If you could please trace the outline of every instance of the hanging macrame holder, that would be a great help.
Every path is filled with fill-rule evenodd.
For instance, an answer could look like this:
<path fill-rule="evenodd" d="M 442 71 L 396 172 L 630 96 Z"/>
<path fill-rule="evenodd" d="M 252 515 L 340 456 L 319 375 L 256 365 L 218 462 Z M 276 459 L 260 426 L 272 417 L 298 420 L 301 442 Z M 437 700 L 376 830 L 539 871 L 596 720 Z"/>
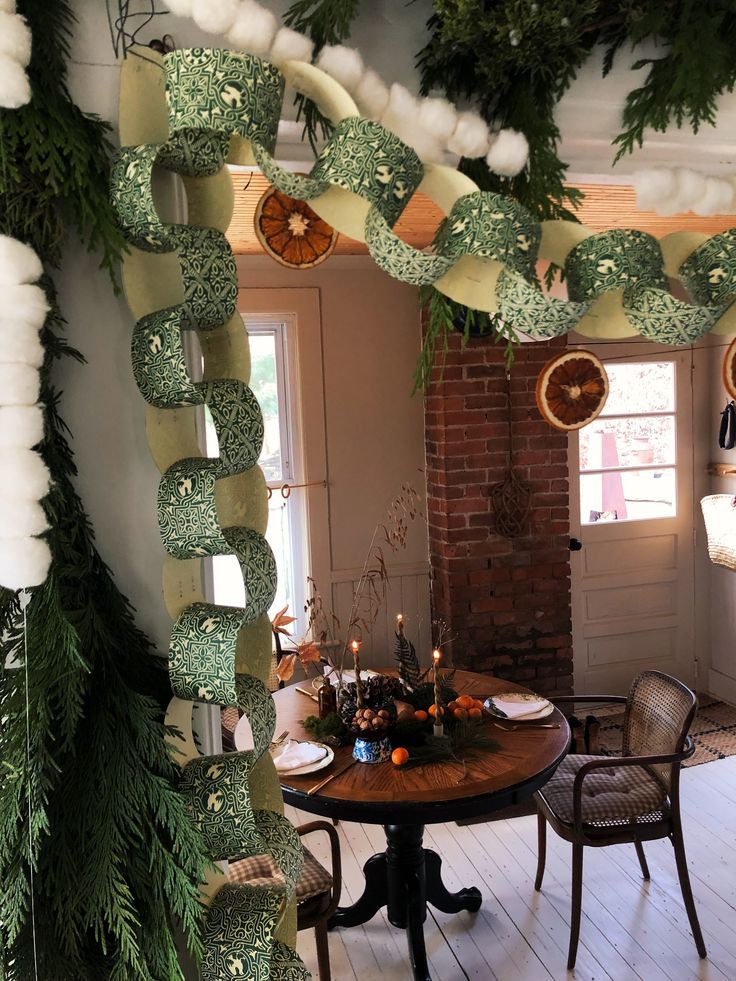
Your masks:
<path fill-rule="evenodd" d="M 736 570 L 736 497 L 731 494 L 718 494 L 705 497 L 700 501 L 706 528 L 709 558 L 713 563 L 731 570 Z"/>
<path fill-rule="evenodd" d="M 495 529 L 500 536 L 511 539 L 520 537 L 527 530 L 531 506 L 531 487 L 517 476 L 513 461 L 513 441 L 510 378 L 510 373 L 506 372 L 506 380 L 508 423 L 508 460 L 506 477 L 501 481 L 490 488 L 490 498 L 495 515 Z"/>

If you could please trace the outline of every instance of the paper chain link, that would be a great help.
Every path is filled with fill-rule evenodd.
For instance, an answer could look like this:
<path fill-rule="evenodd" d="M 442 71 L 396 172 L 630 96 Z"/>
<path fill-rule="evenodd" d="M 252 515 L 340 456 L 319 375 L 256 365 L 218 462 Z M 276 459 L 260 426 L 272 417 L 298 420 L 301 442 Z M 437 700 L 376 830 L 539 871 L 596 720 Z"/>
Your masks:
<path fill-rule="evenodd" d="M 194 405 L 207 406 L 220 444 L 217 458 L 188 457 L 174 461 L 164 472 L 159 486 L 158 514 L 161 537 L 168 555 L 181 561 L 222 554 L 235 554 L 242 570 L 246 599 L 242 609 L 195 602 L 183 610 L 172 628 L 169 667 L 172 689 L 178 699 L 242 708 L 253 733 L 253 751 L 191 757 L 183 767 L 181 788 L 210 858 L 216 862 L 269 853 L 281 873 L 281 879 L 255 885 L 222 885 L 207 912 L 201 977 L 210 981 L 237 977 L 278 981 L 300 981 L 310 976 L 294 951 L 278 939 L 277 930 L 286 902 L 291 901 L 304 858 L 298 833 L 283 815 L 258 805 L 263 766 L 274 768 L 267 751 L 274 732 L 275 710 L 272 696 L 258 676 L 264 674 L 263 644 L 250 651 L 247 628 L 263 621 L 276 593 L 276 565 L 265 537 L 266 485 L 257 463 L 263 442 L 263 418 L 254 393 L 240 378 L 211 378 L 197 383 L 190 377 L 181 332 L 194 331 L 203 338 L 228 324 L 236 314 L 237 281 L 234 260 L 225 236 L 218 229 L 165 223 L 159 218 L 152 192 L 153 164 L 190 178 L 214 175 L 223 168 L 229 144 L 228 120 L 220 117 L 210 129 L 182 127 L 180 118 L 171 118 L 171 137 L 167 143 L 121 148 L 112 169 L 111 194 L 120 227 L 131 246 L 148 253 L 171 253 L 179 262 L 183 301 L 140 318 L 132 339 L 133 373 L 142 395 L 151 406 L 173 412 Z M 218 510 L 217 487 L 229 478 L 251 478 L 251 497 L 259 496 L 264 507 L 252 505 L 243 524 L 223 525 Z M 175 58 L 167 67 L 167 98 L 175 102 L 178 87 L 186 86 L 193 76 Z M 282 81 L 273 71 L 271 89 L 259 89 L 259 104 L 280 106 Z M 254 125 L 247 133 L 273 148 L 275 130 Z M 220 107 L 237 101 L 234 88 Z M 270 654 L 270 624 L 263 638 Z M 207 92 L 198 91 L 195 98 L 207 100 Z M 218 103 L 209 102 L 216 116 Z M 192 64 L 206 64 L 195 56 Z"/>

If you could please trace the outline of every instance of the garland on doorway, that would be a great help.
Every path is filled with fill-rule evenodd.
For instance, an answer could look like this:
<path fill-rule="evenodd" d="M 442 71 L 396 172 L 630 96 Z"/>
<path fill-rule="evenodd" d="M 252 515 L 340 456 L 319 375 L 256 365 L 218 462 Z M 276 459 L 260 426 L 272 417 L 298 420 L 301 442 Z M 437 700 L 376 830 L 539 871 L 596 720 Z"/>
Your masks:
<path fill-rule="evenodd" d="M 168 697 L 168 686 L 148 640 L 135 624 L 132 610 L 95 547 L 92 527 L 74 485 L 76 470 L 52 374 L 60 358 L 84 359 L 67 343 L 51 274 L 60 264 L 70 224 L 87 249 L 100 252 L 102 267 L 111 270 L 121 246 L 107 199 L 108 126 L 74 106 L 66 85 L 66 60 L 74 21 L 67 0 L 48 5 L 22 0 L 20 7 L 31 28 L 34 49 L 28 71 L 33 98 L 27 106 L 0 112 L 0 231 L 33 247 L 47 271 L 41 281 L 50 309 L 42 329 L 41 400 L 44 406 L 43 438 L 38 448 L 51 474 L 51 488 L 43 504 L 50 530 L 45 533 L 53 561 L 46 582 L 26 594 L 0 589 L 0 835 L 0 977 L 12 981 L 41 977 L 62 981 L 112 978 L 140 981 L 181 978 L 170 910 L 179 922 L 186 947 L 199 952 L 199 883 L 205 867 L 201 847 L 174 784 L 175 768 L 166 751 L 160 704 Z"/>

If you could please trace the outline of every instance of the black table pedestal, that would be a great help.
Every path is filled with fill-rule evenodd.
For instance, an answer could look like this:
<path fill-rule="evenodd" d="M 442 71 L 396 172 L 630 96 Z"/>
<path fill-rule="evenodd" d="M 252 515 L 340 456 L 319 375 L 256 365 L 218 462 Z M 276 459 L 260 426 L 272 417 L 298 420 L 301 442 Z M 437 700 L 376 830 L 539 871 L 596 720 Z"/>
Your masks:
<path fill-rule="evenodd" d="M 387 841 L 386 851 L 370 858 L 364 867 L 365 889 L 358 901 L 351 906 L 338 908 L 328 924 L 330 928 L 342 926 L 349 927 L 368 922 L 381 908 L 386 907 L 389 921 L 395 926 L 406 930 L 414 981 L 431 981 L 427 963 L 423 926 L 427 913 L 427 902 L 445 913 L 455 913 L 464 910 L 475 912 L 481 907 L 481 892 L 474 887 L 450 893 L 443 884 L 441 877 L 441 858 L 437 853 L 422 846 L 424 825 L 405 824 L 401 825 L 384 825 Z"/>

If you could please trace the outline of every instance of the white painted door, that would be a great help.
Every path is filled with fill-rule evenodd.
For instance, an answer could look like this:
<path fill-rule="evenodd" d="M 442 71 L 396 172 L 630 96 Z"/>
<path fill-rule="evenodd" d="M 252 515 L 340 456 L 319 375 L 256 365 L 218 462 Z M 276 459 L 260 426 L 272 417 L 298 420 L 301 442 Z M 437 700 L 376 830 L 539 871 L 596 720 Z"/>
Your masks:
<path fill-rule="evenodd" d="M 659 669 L 694 684 L 694 628 L 691 351 L 669 352 L 659 345 L 585 344 L 606 363 L 611 389 L 605 409 L 595 422 L 570 438 L 571 534 L 583 544 L 581 550 L 571 552 L 575 693 L 626 693 L 633 677 L 643 669 Z"/>

